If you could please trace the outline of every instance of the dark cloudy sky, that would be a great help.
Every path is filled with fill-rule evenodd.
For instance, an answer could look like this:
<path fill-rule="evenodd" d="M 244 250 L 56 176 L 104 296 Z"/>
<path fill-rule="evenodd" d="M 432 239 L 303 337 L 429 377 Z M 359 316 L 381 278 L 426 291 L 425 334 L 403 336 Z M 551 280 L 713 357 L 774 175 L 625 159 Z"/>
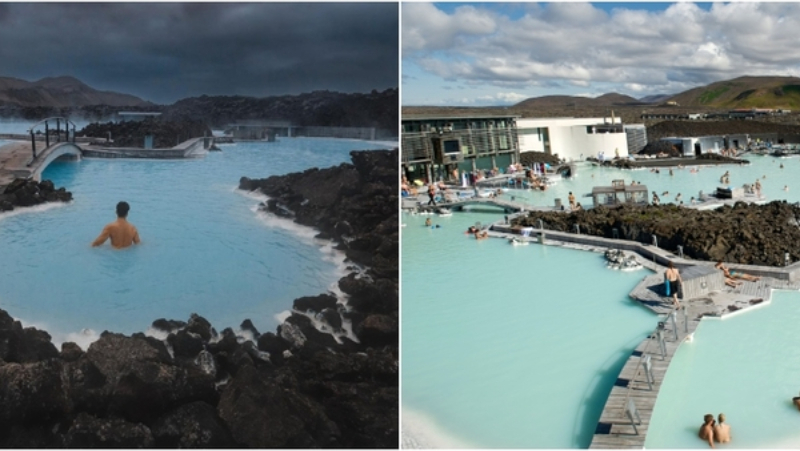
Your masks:
<path fill-rule="evenodd" d="M 157 103 L 171 103 L 182 98 L 201 95 L 238 95 L 263 96 L 300 93 L 326 89 L 344 92 L 368 92 L 373 89 L 381 90 L 398 86 L 398 5 L 394 3 L 59 3 L 0 3 L 0 77 L 13 77 L 33 81 L 46 77 L 70 75 L 97 89 L 129 93 Z"/>

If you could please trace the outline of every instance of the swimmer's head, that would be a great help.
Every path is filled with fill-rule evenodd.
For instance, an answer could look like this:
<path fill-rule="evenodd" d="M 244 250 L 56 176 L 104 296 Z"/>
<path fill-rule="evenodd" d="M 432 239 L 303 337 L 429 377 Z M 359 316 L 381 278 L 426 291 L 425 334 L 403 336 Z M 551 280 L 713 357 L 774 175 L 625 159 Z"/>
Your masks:
<path fill-rule="evenodd" d="M 130 207 L 128 203 L 124 201 L 122 201 L 117 204 L 116 208 L 116 212 L 118 217 L 123 218 L 127 217 Z"/>
<path fill-rule="evenodd" d="M 706 414 L 704 417 L 704 422 L 707 424 L 713 421 L 714 421 L 714 416 L 711 414 Z"/>

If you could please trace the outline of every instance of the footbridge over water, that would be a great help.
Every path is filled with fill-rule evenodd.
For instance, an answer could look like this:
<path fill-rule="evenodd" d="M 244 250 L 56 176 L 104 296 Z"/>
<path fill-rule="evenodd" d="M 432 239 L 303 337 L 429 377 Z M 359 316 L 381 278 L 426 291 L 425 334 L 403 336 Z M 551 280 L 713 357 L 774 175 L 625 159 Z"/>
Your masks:
<path fill-rule="evenodd" d="M 487 205 L 499 207 L 503 209 L 507 212 L 511 212 L 530 211 L 536 209 L 534 206 L 514 201 L 504 199 L 488 197 L 474 197 L 447 202 L 439 202 L 436 206 L 428 205 L 419 205 L 417 208 L 424 211 L 428 210 L 432 211 L 441 208 L 445 208 L 453 210 L 462 210 L 464 207 L 472 205 Z"/>
<path fill-rule="evenodd" d="M 39 150 L 35 153 L 33 144 L 26 142 L 14 142 L 0 147 L 0 193 L 3 188 L 16 178 L 29 178 L 40 182 L 42 172 L 54 161 L 61 159 L 78 160 L 82 155 L 82 150 L 78 145 L 68 142 L 53 143 L 49 146 Z"/>

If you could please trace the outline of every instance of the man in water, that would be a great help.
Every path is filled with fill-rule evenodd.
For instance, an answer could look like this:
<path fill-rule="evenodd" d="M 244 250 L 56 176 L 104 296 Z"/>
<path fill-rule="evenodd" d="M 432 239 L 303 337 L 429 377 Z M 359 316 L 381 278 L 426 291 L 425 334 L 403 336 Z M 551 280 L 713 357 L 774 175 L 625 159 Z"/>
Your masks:
<path fill-rule="evenodd" d="M 679 285 L 682 281 L 679 271 L 674 266 L 671 260 L 668 264 L 668 268 L 665 272 L 665 277 L 669 286 L 670 293 L 673 298 L 673 303 L 675 308 L 680 309 L 680 304 L 678 300 L 678 295 Z"/>
<path fill-rule="evenodd" d="M 727 443 L 731 441 L 730 427 L 731 426 L 723 422 L 726 420 L 724 413 L 720 413 L 718 416 L 718 424 L 713 428 L 715 440 L 719 443 Z"/>
<path fill-rule="evenodd" d="M 101 233 L 98 237 L 92 244 L 93 247 L 100 246 L 109 238 L 111 239 L 111 245 L 116 249 L 128 248 L 132 243 L 139 244 L 140 240 L 136 227 L 129 223 L 126 218 L 130 208 L 127 202 L 122 201 L 117 204 L 116 211 L 118 217 L 116 221 L 106 225 Z"/>
<path fill-rule="evenodd" d="M 699 437 L 704 440 L 707 440 L 710 447 L 714 449 L 714 440 L 713 442 L 714 432 L 713 428 L 714 424 L 714 418 L 712 414 L 706 414 L 704 417 L 704 423 L 701 427 L 699 431 Z"/>

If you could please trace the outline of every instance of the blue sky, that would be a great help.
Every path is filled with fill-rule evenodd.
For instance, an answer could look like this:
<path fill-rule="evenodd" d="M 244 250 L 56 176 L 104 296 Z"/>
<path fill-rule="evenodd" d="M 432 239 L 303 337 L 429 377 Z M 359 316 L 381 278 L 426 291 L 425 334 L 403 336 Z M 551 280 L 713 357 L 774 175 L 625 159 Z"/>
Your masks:
<path fill-rule="evenodd" d="M 404 105 L 445 105 L 460 106 L 511 105 L 527 98 L 548 95 L 578 95 L 595 97 L 612 91 L 638 98 L 658 94 L 673 94 L 716 81 L 747 75 L 800 76 L 800 52 L 796 50 L 800 37 L 800 3 L 631 3 L 625 2 L 603 3 L 402 3 L 402 99 Z"/>

